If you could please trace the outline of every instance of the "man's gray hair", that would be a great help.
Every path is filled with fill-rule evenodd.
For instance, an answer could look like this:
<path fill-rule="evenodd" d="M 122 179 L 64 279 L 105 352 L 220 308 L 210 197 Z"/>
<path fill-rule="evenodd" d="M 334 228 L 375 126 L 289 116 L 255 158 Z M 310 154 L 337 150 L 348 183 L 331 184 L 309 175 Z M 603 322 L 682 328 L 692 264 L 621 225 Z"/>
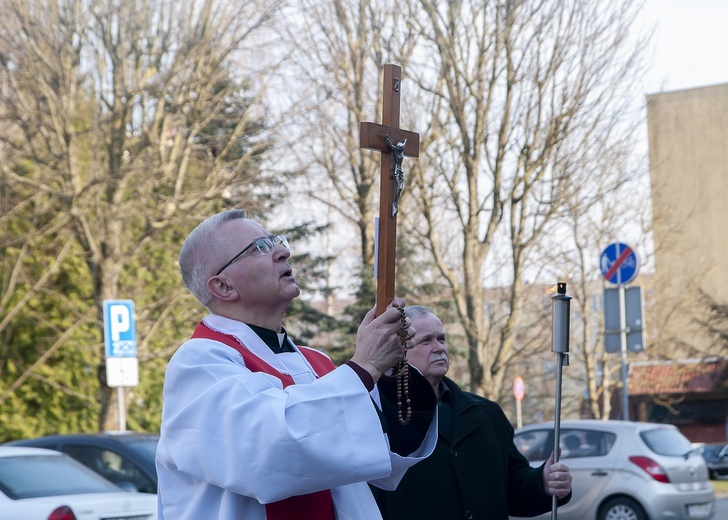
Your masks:
<path fill-rule="evenodd" d="M 427 315 L 431 315 L 436 316 L 436 314 L 428 307 L 420 305 L 409 305 L 405 307 L 405 312 L 407 316 L 411 318 L 422 317 Z"/>
<path fill-rule="evenodd" d="M 215 253 L 219 247 L 220 239 L 218 232 L 219 227 L 224 223 L 231 220 L 248 218 L 246 210 L 238 209 L 233 209 L 212 215 L 199 224 L 186 238 L 180 250 L 179 259 L 180 272 L 185 285 L 194 297 L 207 309 L 212 302 L 213 298 L 207 287 L 207 281 L 214 273 L 215 266 L 210 264 L 217 259 Z"/>

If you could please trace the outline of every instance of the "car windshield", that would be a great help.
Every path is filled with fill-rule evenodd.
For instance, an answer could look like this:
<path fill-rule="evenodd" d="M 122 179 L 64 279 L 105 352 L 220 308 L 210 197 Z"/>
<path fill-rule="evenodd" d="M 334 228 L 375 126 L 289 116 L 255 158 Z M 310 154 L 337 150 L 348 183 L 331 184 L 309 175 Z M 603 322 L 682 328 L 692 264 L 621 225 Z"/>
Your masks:
<path fill-rule="evenodd" d="M 707 456 L 717 457 L 720 451 L 723 447 L 722 445 L 706 445 L 699 448 L 700 453 Z"/>
<path fill-rule="evenodd" d="M 49 455 L 20 455 L 0 458 L 0 489 L 8 496 L 13 499 L 19 499 L 70 494 L 110 492 L 119 491 L 119 488 L 85 467 L 65 456 Z"/>
<path fill-rule="evenodd" d="M 684 456 L 693 451 L 691 444 L 681 433 L 675 430 L 666 428 L 657 428 L 657 429 L 641 431 L 640 435 L 642 439 L 649 448 L 658 455 L 669 456 Z"/>
<path fill-rule="evenodd" d="M 151 436 L 149 437 L 137 437 L 125 439 L 125 443 L 133 449 L 138 452 L 146 459 L 154 463 L 158 441 L 159 440 L 158 436 Z"/>

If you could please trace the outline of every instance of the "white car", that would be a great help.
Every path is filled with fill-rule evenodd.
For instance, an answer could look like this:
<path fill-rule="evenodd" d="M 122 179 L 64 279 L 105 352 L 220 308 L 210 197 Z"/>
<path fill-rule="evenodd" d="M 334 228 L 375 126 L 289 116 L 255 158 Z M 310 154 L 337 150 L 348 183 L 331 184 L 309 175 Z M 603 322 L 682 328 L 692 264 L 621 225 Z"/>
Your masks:
<path fill-rule="evenodd" d="M 561 422 L 560 435 L 561 461 L 568 465 L 572 474 L 572 497 L 569 503 L 558 508 L 558 520 L 645 520 L 649 519 L 702 520 L 713 518 L 715 511 L 715 498 L 705 462 L 674 425 L 624 421 L 566 420 Z M 534 467 L 542 464 L 552 452 L 554 447 L 553 423 L 540 423 L 517 429 L 513 441 Z M 537 518 L 551 518 L 549 514 Z"/>
<path fill-rule="evenodd" d="M 157 520 L 156 495 L 125 491 L 65 454 L 51 450 L 36 448 L 0 446 L 0 519 L 5 520 Z"/>

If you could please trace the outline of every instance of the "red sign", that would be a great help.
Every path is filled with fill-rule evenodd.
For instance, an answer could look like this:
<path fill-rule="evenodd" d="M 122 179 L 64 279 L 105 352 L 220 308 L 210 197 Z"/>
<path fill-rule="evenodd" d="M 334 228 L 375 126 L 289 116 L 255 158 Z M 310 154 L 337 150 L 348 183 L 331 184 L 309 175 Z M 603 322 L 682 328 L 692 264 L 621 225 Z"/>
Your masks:
<path fill-rule="evenodd" d="M 523 400 L 525 393 L 525 385 L 524 381 L 522 377 L 519 376 L 514 379 L 513 391 L 515 398 L 519 401 Z"/>

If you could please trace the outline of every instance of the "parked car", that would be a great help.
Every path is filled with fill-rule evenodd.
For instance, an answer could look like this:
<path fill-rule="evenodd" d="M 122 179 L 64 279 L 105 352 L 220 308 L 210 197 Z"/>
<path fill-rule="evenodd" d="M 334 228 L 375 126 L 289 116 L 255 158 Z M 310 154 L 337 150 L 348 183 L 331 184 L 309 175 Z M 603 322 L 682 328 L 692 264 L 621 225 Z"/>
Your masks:
<path fill-rule="evenodd" d="M 37 448 L 0 446 L 0 517 L 4 520 L 157 520 L 156 495 L 125 491 L 65 454 L 55 451 Z"/>
<path fill-rule="evenodd" d="M 12 441 L 4 445 L 41 447 L 64 452 L 122 488 L 147 493 L 157 493 L 157 478 L 155 466 L 155 456 L 159 435 L 148 433 L 118 432 L 90 434 L 57 435 Z"/>
<path fill-rule="evenodd" d="M 625 421 L 565 420 L 561 422 L 560 436 L 561 460 L 569 466 L 573 477 L 571 502 L 559 508 L 558 515 L 559 520 L 606 520 L 617 519 L 640 520 L 669 518 L 679 520 L 711 519 L 715 513 L 715 498 L 705 462 L 674 425 Z M 538 466 L 552 454 L 554 446 L 553 422 L 526 426 L 516 431 L 514 440 L 517 447 L 533 466 Z M 547 519 L 550 515 L 543 515 L 539 518 Z"/>
<path fill-rule="evenodd" d="M 697 446 L 696 451 L 705 459 L 710 478 L 714 480 L 728 480 L 728 444 L 724 443 L 710 443 Z"/>

